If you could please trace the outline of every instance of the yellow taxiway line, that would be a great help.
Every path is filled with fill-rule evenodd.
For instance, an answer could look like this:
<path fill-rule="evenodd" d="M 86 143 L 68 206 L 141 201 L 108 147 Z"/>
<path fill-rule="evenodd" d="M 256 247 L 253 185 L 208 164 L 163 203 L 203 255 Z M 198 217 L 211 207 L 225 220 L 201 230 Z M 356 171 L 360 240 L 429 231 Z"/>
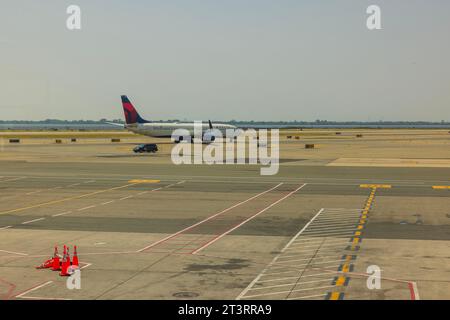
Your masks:
<path fill-rule="evenodd" d="M 390 188 L 393 186 L 386 184 L 361 184 L 360 187 L 363 188 Z"/>
<path fill-rule="evenodd" d="M 135 180 L 130 180 L 127 182 L 132 183 L 158 183 L 161 181 L 159 180 L 143 180 L 133 179 Z"/>

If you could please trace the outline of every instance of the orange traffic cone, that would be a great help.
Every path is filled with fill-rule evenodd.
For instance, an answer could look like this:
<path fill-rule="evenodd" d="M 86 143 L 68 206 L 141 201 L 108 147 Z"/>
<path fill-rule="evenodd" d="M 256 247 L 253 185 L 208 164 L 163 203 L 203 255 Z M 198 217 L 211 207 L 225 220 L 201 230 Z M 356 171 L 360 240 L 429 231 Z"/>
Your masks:
<path fill-rule="evenodd" d="M 59 275 L 62 276 L 69 276 L 68 269 L 68 268 L 70 265 L 70 261 L 68 257 L 68 252 L 65 245 L 64 246 L 64 254 L 62 263 L 61 267 L 61 271 Z"/>
<path fill-rule="evenodd" d="M 67 263 L 69 267 L 71 264 L 70 254 L 69 251 L 69 247 L 67 247 Z"/>
<path fill-rule="evenodd" d="M 36 267 L 36 269 L 40 269 L 49 268 L 53 267 L 54 260 L 55 254 L 54 254 L 53 258 L 47 260 L 39 266 Z M 57 252 L 57 248 L 55 246 L 55 253 Z"/>
<path fill-rule="evenodd" d="M 42 269 L 49 268 L 53 266 L 53 259 L 48 259 L 50 260 L 47 260 L 39 266 L 36 267 L 36 269 Z"/>
<path fill-rule="evenodd" d="M 77 266 L 77 267 L 79 266 L 79 262 L 77 254 L 77 246 L 74 246 L 74 250 L 72 264 L 73 266 Z"/>
<path fill-rule="evenodd" d="M 61 269 L 60 262 L 60 258 L 58 254 L 58 250 L 56 245 L 55 247 L 53 260 L 52 269 L 54 271 L 56 271 Z"/>

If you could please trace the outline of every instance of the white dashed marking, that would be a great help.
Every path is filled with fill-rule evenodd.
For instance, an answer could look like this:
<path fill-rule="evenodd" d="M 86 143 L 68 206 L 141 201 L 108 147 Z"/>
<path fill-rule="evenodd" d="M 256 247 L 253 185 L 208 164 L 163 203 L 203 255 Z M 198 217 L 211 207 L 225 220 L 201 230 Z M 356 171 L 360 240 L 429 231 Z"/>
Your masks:
<path fill-rule="evenodd" d="M 83 208 L 77 209 L 77 211 L 81 211 L 96 207 L 96 205 L 90 205 L 92 206 L 88 206 Z"/>
<path fill-rule="evenodd" d="M 26 193 L 26 195 L 30 195 L 44 191 L 42 190 L 37 190 L 32 192 Z"/>
<path fill-rule="evenodd" d="M 113 200 L 109 201 L 106 202 L 100 204 L 102 205 L 106 205 L 114 202 L 116 200 Z"/>
<path fill-rule="evenodd" d="M 133 195 L 129 195 L 131 196 L 127 196 L 119 199 L 120 201 L 128 199 L 133 197 Z"/>
<path fill-rule="evenodd" d="M 65 211 L 67 212 L 64 212 L 57 214 L 51 216 L 54 217 L 65 215 L 70 213 L 73 211 Z"/>
<path fill-rule="evenodd" d="M 32 220 L 24 222 L 21 223 L 23 224 L 27 224 L 32 223 L 38 221 L 44 220 L 45 218 L 43 217 L 41 218 L 39 218 Z"/>

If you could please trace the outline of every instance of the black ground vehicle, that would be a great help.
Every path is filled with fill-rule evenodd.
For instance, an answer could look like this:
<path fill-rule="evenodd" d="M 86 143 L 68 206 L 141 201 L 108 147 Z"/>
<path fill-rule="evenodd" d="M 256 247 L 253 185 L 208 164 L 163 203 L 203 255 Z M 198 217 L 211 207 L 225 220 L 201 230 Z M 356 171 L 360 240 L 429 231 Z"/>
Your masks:
<path fill-rule="evenodd" d="M 136 153 L 140 153 L 147 152 L 154 153 L 158 151 L 158 148 L 156 144 L 141 144 L 137 146 L 132 150 Z"/>

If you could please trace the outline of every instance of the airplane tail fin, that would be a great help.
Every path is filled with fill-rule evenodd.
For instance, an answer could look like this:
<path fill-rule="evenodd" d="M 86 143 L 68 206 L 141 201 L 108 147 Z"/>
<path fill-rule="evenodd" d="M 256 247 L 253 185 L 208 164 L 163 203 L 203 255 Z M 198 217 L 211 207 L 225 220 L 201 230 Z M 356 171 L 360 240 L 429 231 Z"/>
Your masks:
<path fill-rule="evenodd" d="M 150 122 L 146 120 L 141 117 L 132 104 L 126 95 L 122 95 L 121 97 L 126 123 L 127 124 L 145 123 L 149 123 Z"/>

